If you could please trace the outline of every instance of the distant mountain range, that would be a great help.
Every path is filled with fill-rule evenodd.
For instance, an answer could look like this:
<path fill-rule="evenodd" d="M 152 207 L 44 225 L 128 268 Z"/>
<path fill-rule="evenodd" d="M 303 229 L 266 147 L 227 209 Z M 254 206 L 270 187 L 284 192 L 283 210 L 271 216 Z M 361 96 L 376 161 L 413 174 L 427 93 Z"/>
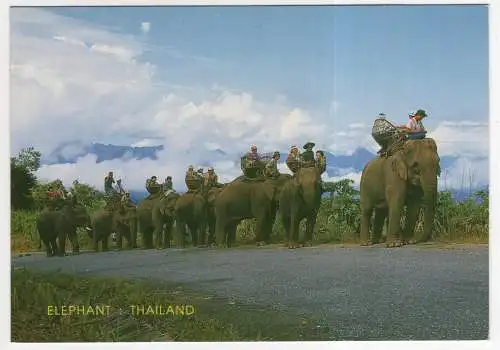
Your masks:
<path fill-rule="evenodd" d="M 164 149 L 163 145 L 138 147 L 113 145 L 109 144 L 95 143 L 86 145 L 78 142 L 64 144 L 55 149 L 52 153 L 42 159 L 42 164 L 51 164 L 76 163 L 78 158 L 91 154 L 97 157 L 97 163 L 117 159 L 150 159 L 154 160 L 158 159 L 157 153 Z M 375 157 L 375 154 L 364 148 L 358 148 L 350 155 L 335 155 L 329 152 L 325 152 L 327 159 L 327 173 L 329 177 L 336 177 L 343 176 L 350 173 L 357 173 L 361 172 L 367 162 Z M 226 159 L 239 159 L 239 155 L 229 154 L 219 149 L 213 150 L 208 150 L 204 149 L 198 150 L 192 150 L 192 152 L 203 152 L 203 159 L 207 159 L 206 164 L 200 164 L 208 167 L 210 161 Z M 442 171 L 452 166 L 459 157 L 455 156 L 441 156 L 440 161 Z M 132 191 L 132 195 L 137 201 L 147 195 L 145 191 Z M 454 195 L 458 199 L 468 195 L 469 191 L 457 190 Z M 479 161 L 486 157 L 478 157 Z M 288 154 L 285 150 L 282 154 Z"/>

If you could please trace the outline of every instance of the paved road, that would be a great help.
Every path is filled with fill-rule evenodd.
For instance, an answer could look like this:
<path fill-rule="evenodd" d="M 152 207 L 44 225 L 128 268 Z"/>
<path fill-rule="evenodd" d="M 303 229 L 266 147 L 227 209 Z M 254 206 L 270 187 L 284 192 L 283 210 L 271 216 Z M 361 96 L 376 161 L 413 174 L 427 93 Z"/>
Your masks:
<path fill-rule="evenodd" d="M 395 249 L 375 247 L 361 247 L 345 248 L 321 246 L 294 250 L 265 248 L 259 249 L 231 249 L 227 250 L 193 249 L 159 251 L 145 250 L 100 253 L 49 259 L 42 255 L 35 255 L 13 258 L 13 266 L 49 270 L 62 268 L 62 272 L 110 276 L 147 277 L 185 284 L 196 290 L 211 293 L 242 303 L 250 303 L 263 307 L 277 307 L 287 313 L 310 315 L 319 321 L 319 326 L 328 327 L 331 340 L 465 339 L 486 339 L 488 335 L 488 248 L 483 246 L 448 249 L 411 246 Z"/>

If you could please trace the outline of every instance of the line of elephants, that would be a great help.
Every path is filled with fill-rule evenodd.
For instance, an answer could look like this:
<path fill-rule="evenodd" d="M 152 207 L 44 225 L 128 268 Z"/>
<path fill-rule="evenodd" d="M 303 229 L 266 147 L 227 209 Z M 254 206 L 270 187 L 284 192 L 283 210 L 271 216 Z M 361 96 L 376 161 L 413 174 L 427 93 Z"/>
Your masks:
<path fill-rule="evenodd" d="M 91 226 L 92 230 L 88 232 L 93 241 L 94 250 L 98 250 L 98 243 L 102 243 L 102 250 L 108 250 L 108 238 L 112 232 L 117 232 L 119 248 L 125 240 L 128 248 L 137 248 L 137 233 L 141 232 L 143 248 L 169 248 L 174 240 L 177 247 L 185 247 L 186 228 L 191 234 L 193 245 L 200 247 L 213 242 L 217 247 L 229 247 L 236 242 L 236 227 L 243 219 L 256 218 L 256 244 L 269 244 L 273 224 L 278 213 L 283 223 L 289 248 L 311 245 L 322 193 L 321 174 L 316 166 L 305 164 L 294 175 L 282 174 L 275 178 L 251 179 L 241 176 L 221 187 L 181 194 L 172 192 L 166 196 L 143 200 L 135 207 L 118 206 L 99 210 L 89 215 L 82 205 L 73 202 L 56 211 L 43 211 L 36 222 L 38 230 L 47 250 L 47 256 L 64 255 L 66 236 L 71 240 L 74 254 L 79 252 L 77 227 Z M 368 162 L 363 170 L 360 183 L 361 229 L 359 240 L 362 245 L 379 244 L 384 223 L 388 218 L 387 247 L 399 247 L 403 245 L 416 243 L 414 229 L 420 207 L 424 204 L 424 233 L 419 240 L 426 241 L 431 238 L 437 194 L 437 178 L 440 173 L 439 158 L 434 140 L 429 138 L 421 140 L 409 140 L 401 150 L 386 158 L 378 157 Z M 306 219 L 306 229 L 303 238 L 299 241 L 299 223 Z M 402 228 L 400 222 L 403 206 L 407 207 L 406 226 Z M 375 216 L 372 224 L 373 211 Z"/>

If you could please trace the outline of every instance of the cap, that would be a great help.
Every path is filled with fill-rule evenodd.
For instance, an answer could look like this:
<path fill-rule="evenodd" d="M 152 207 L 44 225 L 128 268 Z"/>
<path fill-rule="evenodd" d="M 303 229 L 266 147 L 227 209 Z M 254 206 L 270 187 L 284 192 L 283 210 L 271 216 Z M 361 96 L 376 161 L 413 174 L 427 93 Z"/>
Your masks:
<path fill-rule="evenodd" d="M 316 144 L 312 142 L 308 142 L 302 147 L 305 149 L 312 149 L 315 145 Z"/>

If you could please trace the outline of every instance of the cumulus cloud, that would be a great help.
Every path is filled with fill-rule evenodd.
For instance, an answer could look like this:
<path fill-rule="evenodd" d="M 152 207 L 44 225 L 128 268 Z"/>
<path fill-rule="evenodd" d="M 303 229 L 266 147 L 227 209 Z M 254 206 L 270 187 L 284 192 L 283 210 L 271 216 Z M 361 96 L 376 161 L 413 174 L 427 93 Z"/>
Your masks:
<path fill-rule="evenodd" d="M 134 141 L 127 143 L 136 147 L 164 145 L 164 150 L 158 153 L 158 161 L 126 158 L 98 163 L 93 155 L 80 158 L 76 164 L 45 165 L 38 171 L 41 178 L 60 178 L 69 185 L 76 178 L 101 188 L 103 176 L 112 169 L 129 188 L 143 188 L 145 179 L 153 174 L 161 178 L 172 175 L 177 188 L 183 188 L 184 171 L 189 164 L 200 166 L 215 166 L 221 181 L 227 181 L 241 174 L 238 155 L 246 151 L 250 144 L 258 144 L 260 151 L 287 150 L 291 144 L 301 145 L 307 141 L 315 141 L 318 147 L 337 154 L 349 154 L 360 146 L 375 152 L 378 148 L 370 135 L 371 126 L 354 121 L 344 130 L 335 130 L 327 110 L 325 115 L 304 109 L 277 92 L 275 98 L 266 102 L 251 93 L 220 86 L 214 81 L 200 92 L 198 88 L 176 86 L 159 78 L 158 68 L 143 58 L 145 45 L 140 38 L 115 32 L 38 9 L 18 8 L 11 11 L 11 148 L 13 153 L 30 144 L 48 155 L 63 144 L 73 145 L 61 151 L 65 154 L 78 154 L 80 146 L 99 140 L 118 145 L 117 137 Z M 467 129 L 475 131 L 464 139 L 478 138 L 477 147 L 472 152 L 487 152 L 487 129 L 477 125 L 455 125 L 442 123 L 433 131 L 442 152 L 460 152 L 469 146 L 462 141 Z M 216 150 L 222 150 L 232 157 L 217 156 Z M 150 25 L 143 22 L 140 27 L 144 31 L 150 31 Z M 282 163 L 282 170 L 290 172 Z M 336 101 L 331 107 L 339 108 Z"/>
<path fill-rule="evenodd" d="M 151 27 L 151 23 L 149 22 L 142 22 L 141 25 L 140 30 L 141 28 L 142 33 L 146 34 L 149 33 Z"/>

